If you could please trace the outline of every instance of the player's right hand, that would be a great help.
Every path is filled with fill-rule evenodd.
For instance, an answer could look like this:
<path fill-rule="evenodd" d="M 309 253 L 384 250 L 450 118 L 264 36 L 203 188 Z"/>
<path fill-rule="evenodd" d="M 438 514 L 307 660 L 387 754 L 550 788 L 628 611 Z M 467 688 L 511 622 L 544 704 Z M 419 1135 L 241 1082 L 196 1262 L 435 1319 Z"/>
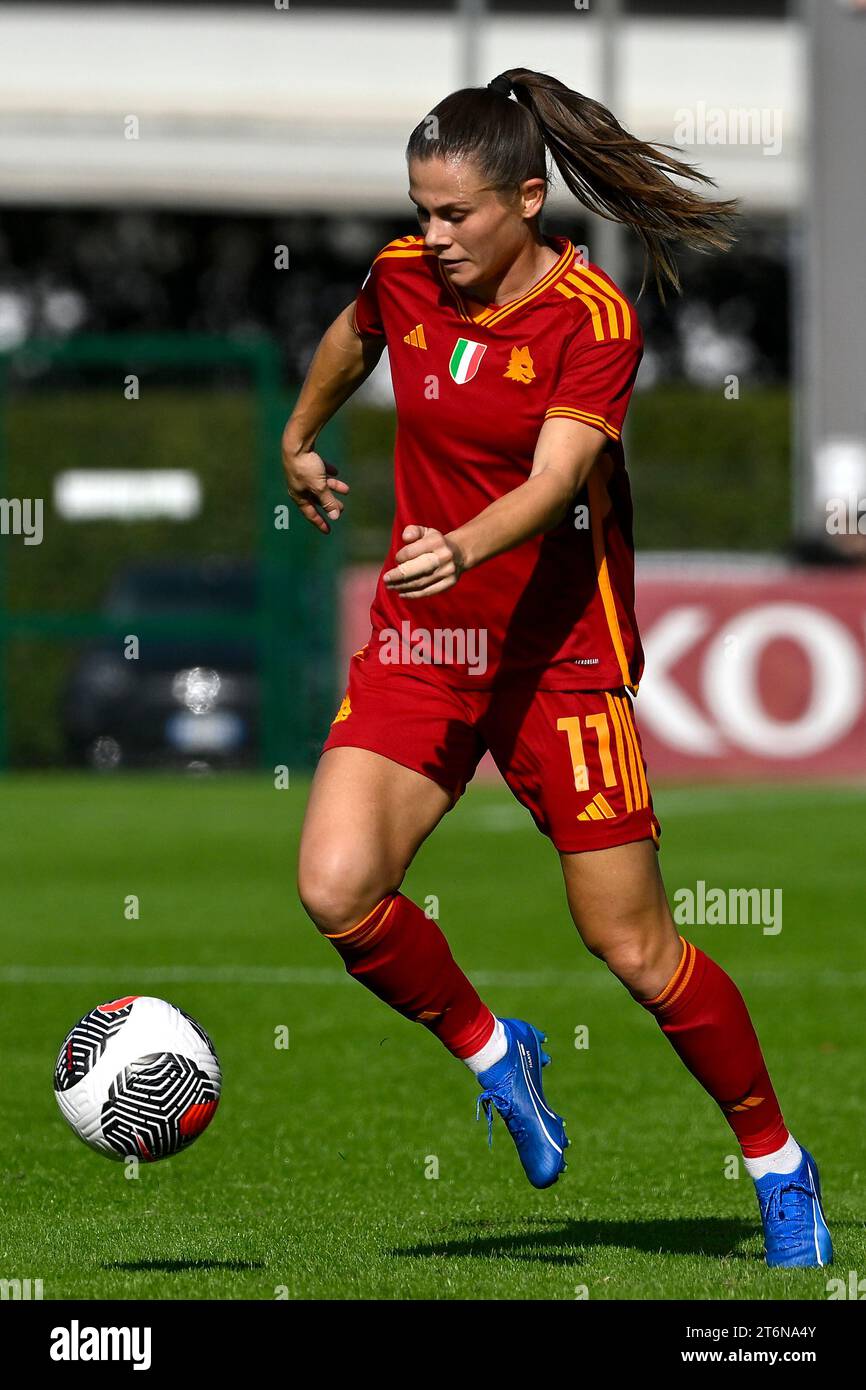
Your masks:
<path fill-rule="evenodd" d="M 343 504 L 338 495 L 348 493 L 349 485 L 338 478 L 338 469 L 321 458 L 319 454 L 311 450 L 296 450 L 284 436 L 282 446 L 282 463 L 289 494 L 307 520 L 327 534 L 331 529 L 322 512 L 332 520 L 338 519 L 342 512 Z"/>

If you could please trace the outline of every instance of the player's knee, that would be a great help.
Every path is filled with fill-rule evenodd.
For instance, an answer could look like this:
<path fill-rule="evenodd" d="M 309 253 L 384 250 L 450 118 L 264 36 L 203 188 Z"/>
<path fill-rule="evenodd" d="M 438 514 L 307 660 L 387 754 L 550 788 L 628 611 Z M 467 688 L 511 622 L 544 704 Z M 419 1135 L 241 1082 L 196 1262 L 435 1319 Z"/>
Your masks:
<path fill-rule="evenodd" d="M 347 930 L 366 915 L 387 890 L 380 891 L 370 874 L 353 854 L 346 856 L 334 852 L 326 856 L 317 856 L 309 860 L 301 859 L 298 875 L 298 893 L 303 907 L 319 931 L 331 934 Z"/>
<path fill-rule="evenodd" d="M 624 984 L 629 988 L 639 988 L 650 966 L 650 955 L 644 943 L 638 942 L 619 943 L 604 950 L 601 955 L 609 970 Z"/>
<path fill-rule="evenodd" d="M 670 954 L 670 945 L 666 934 L 662 937 L 642 934 L 630 939 L 620 940 L 606 948 L 600 953 L 608 968 L 629 990 L 637 995 L 650 997 L 663 987 L 672 971 L 667 970 L 666 962 Z"/>

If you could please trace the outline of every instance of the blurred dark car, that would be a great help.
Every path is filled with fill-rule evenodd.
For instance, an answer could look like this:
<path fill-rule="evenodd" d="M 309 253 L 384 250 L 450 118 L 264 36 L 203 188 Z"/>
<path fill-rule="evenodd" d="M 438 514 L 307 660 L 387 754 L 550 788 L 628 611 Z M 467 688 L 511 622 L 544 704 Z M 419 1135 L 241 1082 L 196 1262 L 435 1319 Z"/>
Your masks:
<path fill-rule="evenodd" d="M 256 604 L 256 571 L 251 563 L 208 559 L 198 562 L 153 563 L 130 566 L 117 574 L 105 598 L 102 611 L 129 624 L 125 631 L 137 635 L 136 621 L 168 617 L 184 619 L 181 636 L 153 638 L 143 628 L 136 660 L 125 657 L 123 637 L 90 644 L 83 650 L 71 674 L 63 697 L 62 722 L 69 761 L 103 770 L 119 767 L 244 767 L 255 763 L 258 742 L 260 685 L 255 637 L 215 636 L 195 630 L 202 618 L 249 617 L 251 634 Z"/>

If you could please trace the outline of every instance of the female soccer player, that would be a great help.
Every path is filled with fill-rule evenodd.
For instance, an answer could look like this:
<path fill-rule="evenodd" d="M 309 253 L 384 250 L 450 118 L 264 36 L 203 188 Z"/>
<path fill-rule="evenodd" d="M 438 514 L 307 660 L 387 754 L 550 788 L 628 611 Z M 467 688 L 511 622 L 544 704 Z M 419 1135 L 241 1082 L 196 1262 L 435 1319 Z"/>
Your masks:
<path fill-rule="evenodd" d="M 525 1020 L 495 1017 L 455 961 L 440 927 L 399 889 L 421 843 L 458 800 L 487 748 L 514 794 L 559 852 L 569 909 L 584 943 L 653 1016 L 687 1067 L 723 1110 L 756 1185 L 768 1264 L 821 1266 L 833 1258 L 815 1162 L 787 1130 L 745 1003 L 732 979 L 674 926 L 657 863 L 659 834 L 632 704 L 644 665 L 634 613 L 632 511 L 620 433 L 644 346 L 635 307 L 599 266 L 586 262 L 567 238 L 543 235 L 540 221 L 549 181 L 548 156 L 582 205 L 634 228 L 656 275 L 679 288 L 671 244 L 726 248 L 732 204 L 706 200 L 670 176 L 711 184 L 705 174 L 628 134 L 607 109 L 547 75 L 515 68 L 481 89 L 467 88 L 448 95 L 413 131 L 407 147 L 409 190 L 422 231 L 393 240 L 377 255 L 357 297 L 325 332 L 283 435 L 283 464 L 290 494 L 306 518 L 326 534 L 341 514 L 348 486 L 314 449 L 319 430 L 389 350 L 398 422 L 395 456 L 396 511 L 391 542 L 371 608 L 371 639 L 352 659 L 348 685 L 315 773 L 300 846 L 299 892 L 306 911 L 343 958 L 348 972 L 406 1018 L 422 1023 L 478 1077 L 492 1142 L 492 1106 L 502 1115 L 531 1184 L 547 1188 L 564 1169 L 565 1126 L 542 1092 L 543 1032 Z"/>

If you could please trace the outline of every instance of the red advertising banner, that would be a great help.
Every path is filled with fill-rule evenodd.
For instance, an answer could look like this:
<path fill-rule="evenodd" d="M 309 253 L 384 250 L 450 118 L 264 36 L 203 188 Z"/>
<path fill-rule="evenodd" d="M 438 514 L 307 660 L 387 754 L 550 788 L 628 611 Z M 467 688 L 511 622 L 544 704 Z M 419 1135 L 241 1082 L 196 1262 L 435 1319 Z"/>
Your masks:
<path fill-rule="evenodd" d="M 637 564 L 637 613 L 646 655 L 645 672 L 636 701 L 636 713 L 651 778 L 709 781 L 730 779 L 866 777 L 866 571 L 798 567 L 768 560 L 746 561 L 706 557 L 657 559 L 644 556 Z M 369 609 L 379 569 L 365 566 L 346 571 L 342 597 L 342 667 L 369 638 Z"/>
<path fill-rule="evenodd" d="M 646 654 L 645 674 L 637 697 L 636 712 L 649 768 L 654 776 L 700 779 L 866 777 L 866 572 L 757 563 L 752 565 L 703 559 L 676 563 L 645 562 L 637 567 L 637 614 Z"/>

